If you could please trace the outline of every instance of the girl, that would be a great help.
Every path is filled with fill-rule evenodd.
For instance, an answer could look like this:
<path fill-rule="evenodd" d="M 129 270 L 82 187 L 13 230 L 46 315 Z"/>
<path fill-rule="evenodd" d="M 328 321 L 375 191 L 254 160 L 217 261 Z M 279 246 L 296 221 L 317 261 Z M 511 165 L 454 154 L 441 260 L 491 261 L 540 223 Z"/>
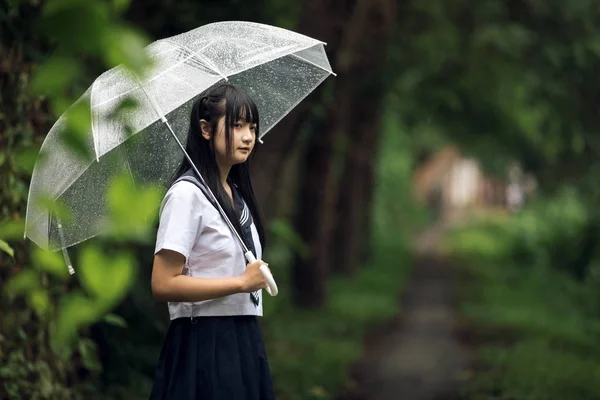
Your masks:
<path fill-rule="evenodd" d="M 210 399 L 261 400 L 274 398 L 269 368 L 257 317 L 262 315 L 262 289 L 268 285 L 259 269 L 265 241 L 264 232 L 249 175 L 248 161 L 259 133 L 259 117 L 256 105 L 242 90 L 230 84 L 218 84 L 202 94 L 193 104 L 186 150 L 242 239 L 259 260 L 247 266 L 242 248 L 215 206 L 210 201 L 185 158 L 175 175 L 175 180 L 162 201 L 152 274 L 152 291 L 156 300 L 168 302 L 171 322 L 157 367 L 151 399 L 172 399 L 181 400 Z"/>

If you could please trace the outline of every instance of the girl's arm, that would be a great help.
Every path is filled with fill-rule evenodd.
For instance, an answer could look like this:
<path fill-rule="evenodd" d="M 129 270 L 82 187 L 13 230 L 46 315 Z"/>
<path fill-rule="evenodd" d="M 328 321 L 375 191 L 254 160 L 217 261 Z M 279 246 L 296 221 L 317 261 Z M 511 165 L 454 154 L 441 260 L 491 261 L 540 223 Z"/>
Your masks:
<path fill-rule="evenodd" d="M 218 298 L 237 293 L 248 293 L 266 287 L 267 283 L 259 268 L 264 262 L 260 260 L 248 265 L 244 274 L 240 276 L 227 278 L 201 278 L 181 275 L 186 258 L 178 252 L 163 249 L 156 254 L 154 259 L 151 282 L 153 296 L 156 301 L 165 302 L 194 302 Z"/>

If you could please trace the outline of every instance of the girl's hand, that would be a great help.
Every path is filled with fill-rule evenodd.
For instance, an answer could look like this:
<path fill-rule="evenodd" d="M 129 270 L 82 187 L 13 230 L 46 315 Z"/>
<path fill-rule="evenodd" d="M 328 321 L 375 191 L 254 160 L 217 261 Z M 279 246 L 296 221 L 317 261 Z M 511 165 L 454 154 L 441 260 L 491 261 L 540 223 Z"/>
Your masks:
<path fill-rule="evenodd" d="M 242 292 L 250 293 L 263 288 L 266 288 L 268 284 L 264 276 L 260 270 L 261 265 L 269 265 L 260 260 L 259 260 L 247 265 L 246 270 L 241 277 L 242 284 L 241 288 Z"/>

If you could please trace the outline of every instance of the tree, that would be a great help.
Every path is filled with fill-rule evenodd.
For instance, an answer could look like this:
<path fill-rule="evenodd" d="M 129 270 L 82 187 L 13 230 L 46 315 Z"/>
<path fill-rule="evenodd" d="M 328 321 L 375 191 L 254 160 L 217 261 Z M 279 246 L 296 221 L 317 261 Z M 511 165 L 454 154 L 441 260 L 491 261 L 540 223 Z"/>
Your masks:
<path fill-rule="evenodd" d="M 334 271 L 348 274 L 353 273 L 359 264 L 365 262 L 370 228 L 372 196 L 374 189 L 374 174 L 380 135 L 380 122 L 391 76 L 386 73 L 390 67 L 387 63 L 390 49 L 390 40 L 394 32 L 397 12 L 395 1 L 382 1 L 359 2 L 362 9 L 353 16 L 360 21 L 351 21 L 352 26 L 372 27 L 363 32 L 352 31 L 352 37 L 348 39 L 349 46 L 354 47 L 350 76 L 360 76 L 361 80 L 356 80 L 353 89 L 352 102 L 348 107 L 349 114 L 355 116 L 338 122 L 343 128 L 339 135 L 345 135 L 346 153 L 339 188 L 336 209 L 336 225 L 333 241 L 334 256 L 332 262 Z"/>
<path fill-rule="evenodd" d="M 340 141 L 347 132 L 351 131 L 356 121 L 357 110 L 371 101 L 368 96 L 382 92 L 374 89 L 381 81 L 377 79 L 368 82 L 359 78 L 361 74 L 371 69 L 375 75 L 385 60 L 385 52 L 387 48 L 386 36 L 392 31 L 395 10 L 390 6 L 393 2 L 363 0 L 355 2 L 349 12 L 348 19 L 340 41 L 340 47 L 334 59 L 334 68 L 339 74 L 333 85 L 332 99 L 328 108 L 327 117 L 314 125 L 302 164 L 302 174 L 299 186 L 300 198 L 295 227 L 308 246 L 309 257 L 295 257 L 293 268 L 294 293 L 297 304 L 307 307 L 317 307 L 323 303 L 326 293 L 325 284 L 332 260 L 333 235 L 337 216 L 335 211 L 339 181 L 335 173 L 336 162 Z M 366 146 L 376 142 L 376 135 L 367 136 Z M 371 40 L 383 35 L 382 41 L 375 44 Z M 375 110 L 373 120 L 369 119 L 367 124 L 377 119 L 379 113 Z M 354 230 L 361 223 L 357 222 L 347 229 Z M 368 172 L 362 182 L 368 181 Z M 367 58 L 361 53 L 367 50 Z M 372 28 L 381 25 L 381 30 Z M 350 169 L 348 173 L 354 175 L 354 171 Z M 344 186 L 354 182 L 343 182 Z"/>

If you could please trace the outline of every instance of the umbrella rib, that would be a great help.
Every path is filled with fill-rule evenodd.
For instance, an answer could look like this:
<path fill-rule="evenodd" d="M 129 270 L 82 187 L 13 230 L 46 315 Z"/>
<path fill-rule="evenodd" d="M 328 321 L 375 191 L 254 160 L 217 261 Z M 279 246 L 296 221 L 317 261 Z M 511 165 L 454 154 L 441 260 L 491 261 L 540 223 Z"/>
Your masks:
<path fill-rule="evenodd" d="M 198 53 L 213 43 L 213 40 L 195 52 L 193 52 L 189 49 L 167 39 L 162 39 L 166 42 L 190 52 L 191 52 L 191 55 L 181 60 L 165 70 L 145 82 L 151 82 L 157 79 L 164 74 L 169 72 L 191 58 L 195 56 L 199 57 L 204 61 L 213 65 L 207 65 L 210 68 L 225 80 L 229 79 L 215 67 L 209 60 L 203 57 Z M 139 87 L 135 87 L 128 90 L 102 102 L 91 106 L 95 108 L 103 105 L 127 94 L 137 89 Z M 303 58 L 294 53 L 292 55 L 323 70 L 336 76 L 338 75 L 333 72 L 328 70 L 317 64 Z M 232 72 L 230 75 L 234 75 L 242 72 L 249 68 L 246 68 L 239 71 Z M 298 51 L 304 50 L 314 46 L 312 45 Z M 285 56 L 281 56 L 269 61 L 273 61 L 277 59 Z M 324 44 L 322 41 L 318 43 Z"/>
<path fill-rule="evenodd" d="M 280 121 L 289 113 L 289 111 L 296 107 L 306 96 L 303 96 L 305 97 L 299 99 L 291 106 L 287 109 L 287 112 L 273 122 L 271 124 L 271 128 L 260 135 L 259 140 L 260 140 Z M 313 87 L 311 90 L 311 92 L 323 82 L 327 77 L 328 76 L 325 76 L 317 82 Z"/>
<path fill-rule="evenodd" d="M 202 60 L 206 62 L 208 67 L 210 68 L 220 76 L 227 81 L 228 80 L 227 76 L 222 73 L 210 60 L 202 56 L 202 55 L 198 53 L 205 48 L 212 44 L 212 41 L 207 45 L 205 47 L 195 51 L 192 50 L 187 47 L 180 44 L 172 41 L 168 39 L 164 39 L 165 41 L 181 48 L 191 53 L 191 54 L 190 58 L 194 56 L 198 57 Z"/>
<path fill-rule="evenodd" d="M 99 76 L 102 78 L 111 78 L 121 70 L 123 68 L 118 68 L 119 66 L 115 67 L 106 71 Z M 177 49 L 175 49 L 171 47 L 160 51 L 157 51 L 152 54 L 153 57 L 157 58 L 158 56 L 162 56 L 169 53 Z M 155 47 L 157 46 L 152 46 L 157 44 L 162 40 L 159 40 L 155 42 L 150 44 L 151 45 L 146 46 L 145 50 L 147 50 L 151 47 Z"/>
<path fill-rule="evenodd" d="M 127 171 L 134 187 L 137 186 L 136 183 L 132 170 L 128 155 L 127 146 L 123 145 L 121 147 L 125 153 L 124 156 Z"/>
<path fill-rule="evenodd" d="M 163 75 L 170 72 L 177 67 L 182 64 L 189 59 L 195 55 L 193 54 L 183 59 L 176 63 L 172 66 L 159 73 L 150 79 L 145 82 L 151 82 L 157 79 Z M 96 108 L 114 100 L 115 99 L 123 96 L 139 88 L 139 86 L 135 86 L 135 87 L 123 92 L 108 99 L 92 106 L 92 108 Z M 200 51 L 209 46 L 213 42 L 207 43 L 207 45 L 197 51 Z M 174 44 L 170 40 L 169 43 Z"/>
<path fill-rule="evenodd" d="M 70 275 L 73 275 L 75 272 L 73 268 L 72 263 L 65 245 L 64 246 L 65 239 L 64 241 L 63 227 L 61 218 L 57 215 L 56 218 L 57 218 L 58 226 L 57 226 L 59 233 L 59 238 L 61 243 L 61 247 L 65 263 L 67 264 L 68 270 Z"/>
<path fill-rule="evenodd" d="M 325 68 L 305 58 L 300 56 L 295 53 L 294 53 L 290 55 L 292 56 L 302 60 L 323 70 L 333 75 L 333 76 L 337 76 L 338 75 L 331 70 L 328 70 Z"/>
<path fill-rule="evenodd" d="M 96 157 L 96 161 L 99 162 L 99 160 L 97 138 L 95 134 L 94 124 L 93 111 L 93 107 L 90 107 L 90 120 L 91 130 L 94 147 L 94 152 Z M 90 95 L 90 104 L 93 104 L 94 89 L 96 84 L 96 79 L 92 84 Z"/>
<path fill-rule="evenodd" d="M 296 53 L 285 54 L 267 61 L 262 64 L 254 65 L 232 71 L 229 75 L 233 77 L 233 76 L 254 68 L 261 66 L 291 55 L 295 55 L 298 52 L 300 52 L 321 44 L 323 42 L 318 42 L 320 43 L 308 45 L 299 49 L 298 49 Z M 307 60 L 303 59 L 302 57 L 296 56 L 298 58 L 306 61 L 325 71 L 330 74 L 336 75 L 335 73 Z"/>

